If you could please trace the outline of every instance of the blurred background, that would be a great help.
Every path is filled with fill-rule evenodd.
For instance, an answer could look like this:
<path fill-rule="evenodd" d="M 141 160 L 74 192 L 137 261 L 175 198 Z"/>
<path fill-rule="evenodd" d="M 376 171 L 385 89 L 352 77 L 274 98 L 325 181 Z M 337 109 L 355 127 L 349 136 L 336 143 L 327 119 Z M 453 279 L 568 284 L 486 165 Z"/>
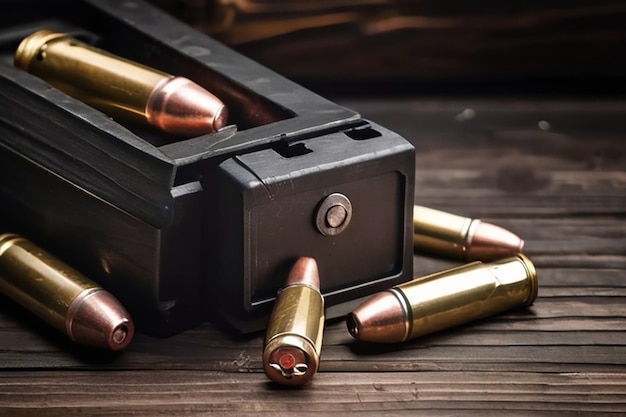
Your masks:
<path fill-rule="evenodd" d="M 254 60 L 317 92 L 337 94 L 472 94 L 615 95 L 624 93 L 626 69 L 626 3 L 622 0 L 569 1 L 543 0 L 512 1 L 478 0 L 470 2 L 459 0 L 428 1 L 417 0 L 151 0 L 154 4 L 199 30 L 217 39 Z"/>

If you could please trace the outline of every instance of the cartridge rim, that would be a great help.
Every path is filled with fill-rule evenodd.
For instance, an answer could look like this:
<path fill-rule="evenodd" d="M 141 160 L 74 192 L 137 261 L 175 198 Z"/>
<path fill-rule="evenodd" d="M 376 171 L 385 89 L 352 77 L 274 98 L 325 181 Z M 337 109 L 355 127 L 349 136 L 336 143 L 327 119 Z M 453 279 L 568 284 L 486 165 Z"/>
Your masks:
<path fill-rule="evenodd" d="M 525 269 L 527 273 L 530 289 L 529 287 L 528 296 L 524 302 L 525 306 L 529 306 L 533 304 L 538 294 L 538 283 L 537 272 L 535 267 L 532 261 L 524 254 L 521 253 L 516 255 L 522 264 Z"/>
<path fill-rule="evenodd" d="M 263 361 L 265 373 L 271 380 L 284 385 L 292 385 L 297 386 L 306 384 L 316 373 L 318 369 L 320 357 L 319 353 L 315 348 L 314 343 L 308 338 L 298 334 L 288 333 L 284 333 L 276 336 L 267 342 L 263 352 Z M 306 371 L 300 374 L 295 374 L 290 376 L 286 376 L 280 371 L 272 367 L 271 360 L 272 355 L 279 350 L 291 350 L 300 351 L 305 358 L 305 363 L 307 367 Z"/>
<path fill-rule="evenodd" d="M 59 38 L 68 37 L 65 33 L 54 32 L 43 29 L 35 32 L 22 40 L 17 49 L 14 56 L 14 65 L 23 70 L 28 71 L 31 63 L 34 58 L 35 60 L 44 45 L 45 45 L 50 41 Z"/>

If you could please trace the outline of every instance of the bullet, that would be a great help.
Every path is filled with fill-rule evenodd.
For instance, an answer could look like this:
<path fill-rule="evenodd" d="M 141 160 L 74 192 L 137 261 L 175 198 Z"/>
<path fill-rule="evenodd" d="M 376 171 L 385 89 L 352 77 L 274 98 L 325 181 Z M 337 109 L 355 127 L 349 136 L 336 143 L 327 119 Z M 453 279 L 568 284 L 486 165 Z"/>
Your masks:
<path fill-rule="evenodd" d="M 306 384 L 315 374 L 318 369 L 322 344 L 324 320 L 324 301 L 320 291 L 319 275 L 316 261 L 312 258 L 302 257 L 297 260 L 289 274 L 286 285 L 278 292 L 269 323 L 264 344 L 263 357 L 263 364 L 266 375 L 278 384 L 296 386 Z"/>
<path fill-rule="evenodd" d="M 28 240 L 15 234 L 8 233 L 0 235 L 0 291 L 66 335 L 76 343 L 104 349 L 117 350 L 125 348 L 131 341 L 134 333 L 134 324 L 128 313 L 113 295 Z"/>
<path fill-rule="evenodd" d="M 526 256 L 519 254 L 513 257 L 489 263 L 477 261 L 441 272 L 419 278 L 378 293 L 367 299 L 347 317 L 347 326 L 351 335 L 360 341 L 384 343 L 401 342 L 499 313 L 518 307 L 531 305 L 536 298 L 538 289 L 537 273 L 533 264 Z"/>
<path fill-rule="evenodd" d="M 192 136 L 215 132 L 227 123 L 227 109 L 219 99 L 202 87 L 186 78 L 174 76 L 114 55 L 79 41 L 63 33 L 40 30 L 23 39 L 15 52 L 14 65 L 45 80 L 57 89 L 98 109 L 111 116 L 151 125 L 168 133 Z"/>
<path fill-rule="evenodd" d="M 495 260 L 522 252 L 524 241 L 511 232 L 499 226 L 476 219 L 469 218 L 426 207 L 415 205 L 413 217 L 414 233 L 414 248 L 415 252 L 421 252 L 468 261 L 480 260 L 485 261 Z"/>

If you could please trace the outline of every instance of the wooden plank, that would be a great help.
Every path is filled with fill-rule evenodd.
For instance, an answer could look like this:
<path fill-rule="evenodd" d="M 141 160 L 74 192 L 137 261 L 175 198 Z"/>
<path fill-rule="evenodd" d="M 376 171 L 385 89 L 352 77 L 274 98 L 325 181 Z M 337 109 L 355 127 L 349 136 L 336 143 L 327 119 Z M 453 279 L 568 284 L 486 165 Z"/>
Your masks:
<path fill-rule="evenodd" d="M 526 253 L 537 266 L 540 286 L 537 301 L 529 308 L 517 309 L 400 344 L 378 345 L 357 342 L 348 334 L 343 318 L 327 321 L 319 371 L 309 386 L 295 391 L 274 386 L 263 373 L 261 354 L 264 334 L 238 335 L 217 323 L 207 323 L 165 340 L 138 334 L 125 352 L 109 354 L 81 348 L 3 299 L 0 314 L 0 416 L 42 415 L 46 416 L 265 415 L 327 415 L 338 412 L 362 416 L 425 414 L 435 416 L 463 415 L 516 416 L 616 415 L 626 413 L 626 208 L 626 145 L 615 126 L 623 116 L 624 103 L 528 103 L 395 101 L 387 108 L 378 101 L 363 107 L 376 121 L 393 129 L 393 122 L 413 133 L 418 166 L 416 202 L 499 224 L 521 235 L 526 241 Z M 414 255 L 414 275 L 423 275 L 459 265 L 461 261 Z M 469 106 L 477 112 L 473 123 L 454 119 Z M 538 121 L 549 119 L 553 129 L 547 132 L 537 128 Z M 528 188 L 515 190 L 516 180 Z"/>
<path fill-rule="evenodd" d="M 599 324 L 600 329 L 592 330 L 576 329 L 582 320 L 588 328 L 593 328 L 595 320 L 580 314 L 581 319 L 545 320 L 546 325 L 534 327 L 535 320 L 515 319 L 477 322 L 400 344 L 380 345 L 358 343 L 349 336 L 343 323 L 335 323 L 327 327 L 321 368 L 341 370 L 346 361 L 355 361 L 363 369 L 378 365 L 378 361 L 384 358 L 382 369 L 404 370 L 419 366 L 437 364 L 444 367 L 446 363 L 465 363 L 471 368 L 476 362 L 496 364 L 502 370 L 521 370 L 529 363 L 543 363 L 547 367 L 568 364 L 571 372 L 583 357 L 584 363 L 598 366 L 611 365 L 626 365 L 626 338 L 620 328 L 624 327 L 625 318 L 616 319 L 610 316 Z M 198 369 L 237 372 L 261 372 L 262 336 L 257 336 L 246 341 L 223 338 L 211 328 L 203 327 L 203 331 L 198 331 L 163 340 L 138 335 L 126 352 L 119 355 L 104 355 L 88 350 L 70 348 L 68 353 L 43 340 L 27 347 L 6 352 L 7 347 L 0 356 L 3 369 L 56 369 L 60 368 L 121 369 Z M 6 332 L 7 336 L 20 342 L 12 333 Z M 609 330 L 615 321 L 617 326 L 616 330 Z"/>
<path fill-rule="evenodd" d="M 263 413 L 281 415 L 295 412 L 318 413 L 335 411 L 370 412 L 413 410 L 435 410 L 450 412 L 490 409 L 523 412 L 618 412 L 626 402 L 626 377 L 619 373 L 596 373 L 591 380 L 588 375 L 573 373 L 567 374 L 478 372 L 332 373 L 321 374 L 304 390 L 272 389 L 263 375 L 253 374 L 229 374 L 195 371 L 166 371 L 157 378 L 150 372 L 81 372 L 70 375 L 60 372 L 44 373 L 28 372 L 0 382 L 0 408 L 16 413 L 36 410 L 45 411 L 45 415 L 79 415 L 75 410 L 81 407 L 91 415 L 116 414 L 152 411 L 157 415 L 185 411 L 189 413 L 211 412 Z M 84 390 L 87 384 L 91 387 L 89 391 Z M 92 401 L 95 394 L 98 398 L 97 402 Z M 312 395 L 319 400 L 312 402 Z"/>

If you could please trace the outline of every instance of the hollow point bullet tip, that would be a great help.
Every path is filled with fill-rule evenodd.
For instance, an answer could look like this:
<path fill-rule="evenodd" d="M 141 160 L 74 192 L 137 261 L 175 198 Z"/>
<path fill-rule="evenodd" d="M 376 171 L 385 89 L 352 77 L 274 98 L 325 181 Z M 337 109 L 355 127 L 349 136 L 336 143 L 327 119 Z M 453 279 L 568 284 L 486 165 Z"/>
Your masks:
<path fill-rule="evenodd" d="M 69 308 L 67 327 L 71 339 L 78 343 L 89 346 L 101 347 L 115 351 L 125 349 L 134 337 L 134 324 L 127 311 L 122 307 L 117 299 L 110 292 L 103 290 L 89 291 L 86 295 L 77 297 Z"/>
<path fill-rule="evenodd" d="M 404 341 L 408 336 L 408 323 L 404 319 L 406 312 L 394 293 L 390 291 L 382 291 L 372 296 L 365 301 L 353 312 L 348 314 L 346 323 L 350 334 L 357 339 L 372 342 L 383 343 L 393 341 Z"/>

